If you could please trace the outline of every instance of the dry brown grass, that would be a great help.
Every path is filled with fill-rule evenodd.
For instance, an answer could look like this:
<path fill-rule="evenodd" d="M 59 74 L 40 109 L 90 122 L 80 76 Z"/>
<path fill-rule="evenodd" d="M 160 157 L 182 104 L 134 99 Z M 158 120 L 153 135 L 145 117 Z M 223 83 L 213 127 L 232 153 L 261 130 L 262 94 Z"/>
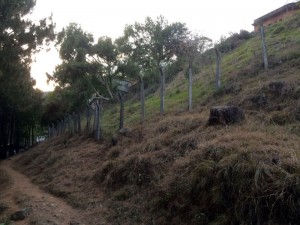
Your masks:
<path fill-rule="evenodd" d="M 4 170 L 0 169 L 0 190 L 4 190 L 3 191 L 7 188 L 8 188 L 11 182 L 11 180 L 7 173 Z"/>
<path fill-rule="evenodd" d="M 98 144 L 80 137 L 75 137 L 67 140 L 63 137 L 48 141 L 25 153 L 17 165 L 38 184 L 52 193 L 65 199 L 75 207 L 80 208 L 90 215 L 92 224 L 97 224 L 93 219 L 99 213 L 106 218 L 108 224 L 249 224 L 253 223 L 278 224 L 293 223 L 299 219 L 297 211 L 298 204 L 300 168 L 299 163 L 299 137 L 291 133 L 289 127 L 275 125 L 258 113 L 254 114 L 250 111 L 245 122 L 239 125 L 210 127 L 205 126 L 209 112 L 195 113 L 187 113 L 179 115 L 168 115 L 164 118 L 158 117 L 141 127 L 134 128 L 129 136 L 119 136 L 117 145 L 113 146 L 108 142 Z"/>
<path fill-rule="evenodd" d="M 7 223 L 9 222 L 9 218 L 5 215 L 4 214 L 7 209 L 8 209 L 8 205 L 1 200 L 3 196 L 2 197 L 2 193 L 11 185 L 11 179 L 8 174 L 4 170 L 0 169 L 0 223 Z"/>

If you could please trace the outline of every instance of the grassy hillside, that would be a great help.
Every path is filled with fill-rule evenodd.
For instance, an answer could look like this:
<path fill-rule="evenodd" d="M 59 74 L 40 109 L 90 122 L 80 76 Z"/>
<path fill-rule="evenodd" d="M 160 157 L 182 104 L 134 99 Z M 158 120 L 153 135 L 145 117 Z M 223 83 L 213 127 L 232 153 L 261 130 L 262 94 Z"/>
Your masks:
<path fill-rule="evenodd" d="M 181 74 L 168 86 L 166 99 L 167 113 L 164 117 L 158 116 L 159 108 L 159 101 L 157 93 L 148 97 L 146 102 L 148 119 L 144 126 L 138 125 L 138 116 L 139 102 L 127 102 L 126 113 L 127 117 L 126 125 L 132 127 L 132 131 L 125 136 L 117 136 L 118 142 L 115 146 L 107 140 L 97 144 L 83 137 L 60 137 L 45 142 L 23 154 L 16 166 L 30 176 L 34 182 L 50 192 L 65 199 L 75 207 L 79 208 L 88 215 L 91 224 L 98 224 L 99 218 L 105 219 L 106 224 L 207 224 L 213 225 L 242 224 L 298 224 L 300 220 L 299 208 L 300 186 L 300 166 L 299 162 L 300 150 L 300 82 L 299 78 L 300 66 L 300 14 L 288 21 L 284 21 L 267 29 L 267 42 L 271 68 L 265 71 L 261 62 L 260 37 L 255 36 L 227 54 L 222 58 L 222 90 L 214 91 L 214 64 L 203 66 L 201 72 L 194 77 L 194 112 L 187 113 L 187 82 Z M 247 121 L 236 125 L 210 127 L 206 125 L 210 107 L 217 105 L 237 105 L 244 109 Z M 105 127 L 112 130 L 116 127 L 117 110 L 113 108 L 104 114 Z"/>
<path fill-rule="evenodd" d="M 268 72 L 263 70 L 261 42 L 259 33 L 249 40 L 239 43 L 239 47 L 228 53 L 222 55 L 221 76 L 223 86 L 222 90 L 215 91 L 214 83 L 215 69 L 214 56 L 210 56 L 209 63 L 200 63 L 200 70 L 202 71 L 194 76 L 193 97 L 193 103 L 196 110 L 202 109 L 204 106 L 209 107 L 215 104 L 237 104 L 243 106 L 247 103 L 241 101 L 248 97 L 263 94 L 268 95 L 268 90 L 264 89 L 272 82 L 285 82 L 285 88 L 296 88 L 298 92 L 298 85 L 297 72 L 299 68 L 300 46 L 300 41 L 299 28 L 300 24 L 299 20 L 300 16 L 298 15 L 287 21 L 282 21 L 275 25 L 266 28 L 266 38 L 270 69 Z M 168 85 L 166 92 L 166 112 L 183 111 L 188 108 L 187 78 L 181 73 L 172 83 Z M 139 122 L 139 102 L 133 101 L 126 101 L 125 125 L 130 126 Z M 104 129 L 107 132 L 112 132 L 118 129 L 118 105 L 106 111 L 104 118 Z M 146 117 L 150 118 L 159 114 L 159 97 L 157 92 L 147 97 L 146 104 Z"/>

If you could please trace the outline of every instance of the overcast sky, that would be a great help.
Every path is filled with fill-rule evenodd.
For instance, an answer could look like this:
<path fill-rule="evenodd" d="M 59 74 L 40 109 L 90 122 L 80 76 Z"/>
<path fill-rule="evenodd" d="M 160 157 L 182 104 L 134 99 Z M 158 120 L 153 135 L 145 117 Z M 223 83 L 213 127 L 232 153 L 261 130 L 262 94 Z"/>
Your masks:
<path fill-rule="evenodd" d="M 86 0 L 82 1 L 74 0 L 38 0 L 35 9 L 31 16 L 32 20 L 36 20 L 53 15 L 53 19 L 56 24 L 56 31 L 59 31 L 71 22 L 75 22 L 79 24 L 83 30 L 92 33 L 95 39 L 101 36 L 108 36 L 114 38 L 120 37 L 126 24 L 132 24 L 135 22 L 143 22 L 147 16 L 154 18 L 162 14 L 169 22 L 180 22 L 185 23 L 189 29 L 209 37 L 215 41 L 219 39 L 222 35 L 227 37 L 230 32 L 238 32 L 242 29 L 252 31 L 253 29 L 252 24 L 255 19 L 277 8 L 295 1 L 279 0 Z M 58 52 L 54 49 L 49 52 L 42 52 L 36 56 L 36 61 L 32 66 L 32 76 L 37 82 L 37 87 L 42 90 L 47 91 L 52 90 L 53 86 L 47 86 L 45 72 L 52 74 L 55 67 L 59 62 Z"/>

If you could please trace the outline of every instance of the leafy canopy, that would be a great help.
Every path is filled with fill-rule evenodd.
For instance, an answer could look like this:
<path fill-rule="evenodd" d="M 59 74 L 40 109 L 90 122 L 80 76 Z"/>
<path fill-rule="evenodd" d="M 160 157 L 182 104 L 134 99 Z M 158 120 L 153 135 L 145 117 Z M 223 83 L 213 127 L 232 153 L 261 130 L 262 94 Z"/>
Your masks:
<path fill-rule="evenodd" d="M 39 116 L 39 107 L 41 103 L 42 92 L 33 89 L 35 82 L 30 76 L 30 66 L 32 62 L 32 55 L 40 50 L 44 44 L 48 44 L 55 38 L 54 29 L 54 25 L 51 17 L 43 19 L 35 23 L 31 21 L 26 17 L 34 8 L 36 0 L 4 0 L 0 2 L 0 115 L 1 119 L 11 123 L 15 123 L 15 121 L 22 121 L 22 123 L 17 123 L 18 128 L 12 131 L 16 133 L 37 121 L 32 119 Z M 8 130 L 0 130 L 0 136 L 5 136 Z M 7 140 L 0 139 L 5 142 Z M 7 143 L 0 143 L 2 145 Z"/>

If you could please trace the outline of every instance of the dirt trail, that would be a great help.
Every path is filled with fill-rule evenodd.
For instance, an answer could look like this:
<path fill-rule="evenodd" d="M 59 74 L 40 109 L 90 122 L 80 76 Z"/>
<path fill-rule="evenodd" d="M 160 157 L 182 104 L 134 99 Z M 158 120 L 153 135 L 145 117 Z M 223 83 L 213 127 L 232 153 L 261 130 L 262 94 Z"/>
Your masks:
<path fill-rule="evenodd" d="M 74 209 L 62 200 L 49 194 L 45 192 L 35 185 L 31 183 L 30 179 L 24 175 L 17 171 L 12 168 L 12 165 L 18 156 L 11 159 L 0 162 L 0 168 L 7 172 L 12 182 L 10 186 L 7 190 L 0 190 L 0 203 L 4 204 L 9 207 L 3 214 L 11 215 L 10 214 L 28 207 L 32 208 L 32 213 L 25 220 L 14 222 L 15 225 L 29 225 L 33 224 L 38 225 L 63 225 L 78 224 L 82 225 L 85 224 L 82 219 L 78 210 Z"/>

